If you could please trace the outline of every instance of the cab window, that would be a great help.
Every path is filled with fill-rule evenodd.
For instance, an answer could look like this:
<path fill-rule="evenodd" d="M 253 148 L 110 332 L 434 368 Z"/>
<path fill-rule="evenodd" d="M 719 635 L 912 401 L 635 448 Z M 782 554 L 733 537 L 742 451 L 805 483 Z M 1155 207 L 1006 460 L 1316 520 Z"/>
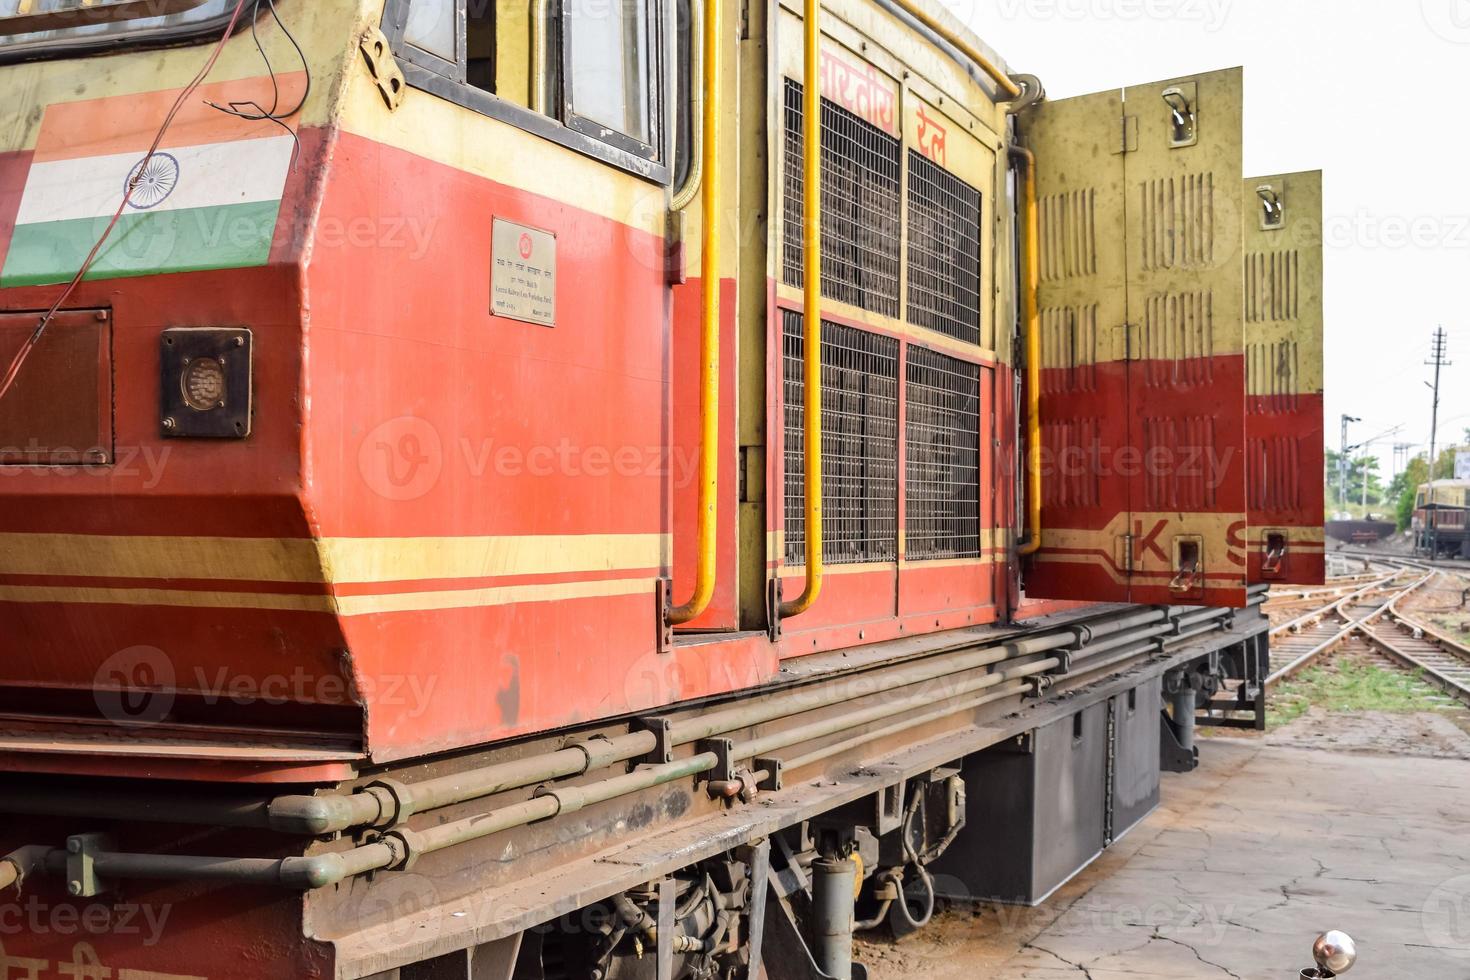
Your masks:
<path fill-rule="evenodd" d="M 233 14 L 235 0 L 116 0 L 102 7 L 89 0 L 0 0 L 0 63 L 46 57 L 60 53 L 68 56 L 130 45 L 164 44 L 218 35 Z"/>
<path fill-rule="evenodd" d="M 660 113 L 662 105 L 660 0 L 392 0 L 385 13 L 385 30 L 411 84 L 631 170 L 661 180 L 667 180 Z"/>

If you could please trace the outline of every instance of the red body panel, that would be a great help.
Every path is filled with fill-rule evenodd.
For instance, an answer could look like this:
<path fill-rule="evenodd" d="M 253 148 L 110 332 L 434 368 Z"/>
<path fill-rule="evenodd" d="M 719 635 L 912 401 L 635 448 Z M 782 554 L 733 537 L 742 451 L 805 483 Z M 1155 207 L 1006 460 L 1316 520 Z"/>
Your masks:
<path fill-rule="evenodd" d="M 1303 529 L 1319 527 L 1323 512 L 1325 454 L 1322 429 L 1323 407 L 1321 394 L 1300 394 L 1278 399 L 1250 398 L 1247 415 L 1249 516 L 1252 538 L 1247 547 L 1250 581 L 1312 585 L 1326 582 L 1326 554 L 1321 539 L 1301 537 Z M 1285 561 L 1267 568 L 1263 534 L 1279 528 L 1289 540 Z"/>

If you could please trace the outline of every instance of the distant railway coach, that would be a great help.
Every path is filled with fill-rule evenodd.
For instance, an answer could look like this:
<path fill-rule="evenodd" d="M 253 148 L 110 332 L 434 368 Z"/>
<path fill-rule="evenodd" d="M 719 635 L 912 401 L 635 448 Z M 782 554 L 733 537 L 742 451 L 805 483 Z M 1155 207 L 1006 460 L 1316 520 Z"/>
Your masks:
<path fill-rule="evenodd" d="M 1467 516 L 1470 512 L 1470 481 L 1450 480 L 1438 480 L 1421 486 L 1417 490 L 1412 526 L 1416 552 L 1436 557 L 1444 556 L 1470 559 L 1470 538 L 1467 534 Z"/>
<path fill-rule="evenodd" d="M 1263 725 L 1267 585 L 1323 581 L 1321 174 L 1245 177 L 1239 69 L 1053 101 L 930 0 L 484 4 L 470 0 L 0 1 L 0 488 L 0 900 L 106 926 L 0 935 L 0 977 L 237 978 L 853 978 L 852 929 L 916 930 L 941 896 L 1037 902 L 1153 809 L 1161 771 L 1195 767 L 1194 726 Z"/>

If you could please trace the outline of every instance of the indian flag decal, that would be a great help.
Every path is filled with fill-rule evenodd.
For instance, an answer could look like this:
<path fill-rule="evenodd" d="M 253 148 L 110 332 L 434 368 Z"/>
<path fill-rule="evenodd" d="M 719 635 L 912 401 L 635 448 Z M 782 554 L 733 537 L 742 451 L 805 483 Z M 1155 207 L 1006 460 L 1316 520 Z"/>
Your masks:
<path fill-rule="evenodd" d="M 138 181 L 128 204 L 87 278 L 98 279 L 259 266 L 268 263 L 294 148 L 294 137 L 272 122 L 244 120 L 210 107 L 206 101 L 224 104 L 252 100 L 269 107 L 275 97 L 266 78 L 201 86 L 183 107 L 156 154 L 144 159 L 178 90 L 51 105 L 45 112 L 0 280 L 0 287 L 61 283 L 71 279 L 106 228 L 135 175 Z M 282 78 L 281 106 L 294 106 L 302 76 Z"/>

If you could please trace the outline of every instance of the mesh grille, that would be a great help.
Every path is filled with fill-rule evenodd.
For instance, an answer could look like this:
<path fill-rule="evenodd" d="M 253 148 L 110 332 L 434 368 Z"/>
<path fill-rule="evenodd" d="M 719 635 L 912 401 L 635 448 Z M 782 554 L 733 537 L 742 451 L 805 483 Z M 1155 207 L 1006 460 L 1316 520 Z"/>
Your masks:
<path fill-rule="evenodd" d="M 889 317 L 899 316 L 900 272 L 900 141 L 824 98 L 822 102 L 821 276 L 823 296 Z M 786 136 L 785 141 L 783 273 L 787 285 L 803 286 L 803 141 L 802 85 L 787 78 L 785 85 Z"/>
<path fill-rule="evenodd" d="M 897 341 L 841 325 L 823 322 L 823 458 L 824 560 L 834 565 L 896 560 L 897 551 Z M 787 564 L 804 563 L 806 532 L 804 509 L 804 332 L 801 314 L 783 310 L 783 352 L 785 415 L 785 539 Z"/>
<path fill-rule="evenodd" d="M 909 209 L 909 282 L 907 319 L 913 324 L 928 327 L 965 342 L 980 343 L 980 242 L 981 192 L 918 153 L 910 149 L 908 193 Z"/>
<path fill-rule="evenodd" d="M 905 557 L 911 561 L 980 556 L 979 479 L 980 367 L 915 346 L 908 347 L 907 381 Z"/>

